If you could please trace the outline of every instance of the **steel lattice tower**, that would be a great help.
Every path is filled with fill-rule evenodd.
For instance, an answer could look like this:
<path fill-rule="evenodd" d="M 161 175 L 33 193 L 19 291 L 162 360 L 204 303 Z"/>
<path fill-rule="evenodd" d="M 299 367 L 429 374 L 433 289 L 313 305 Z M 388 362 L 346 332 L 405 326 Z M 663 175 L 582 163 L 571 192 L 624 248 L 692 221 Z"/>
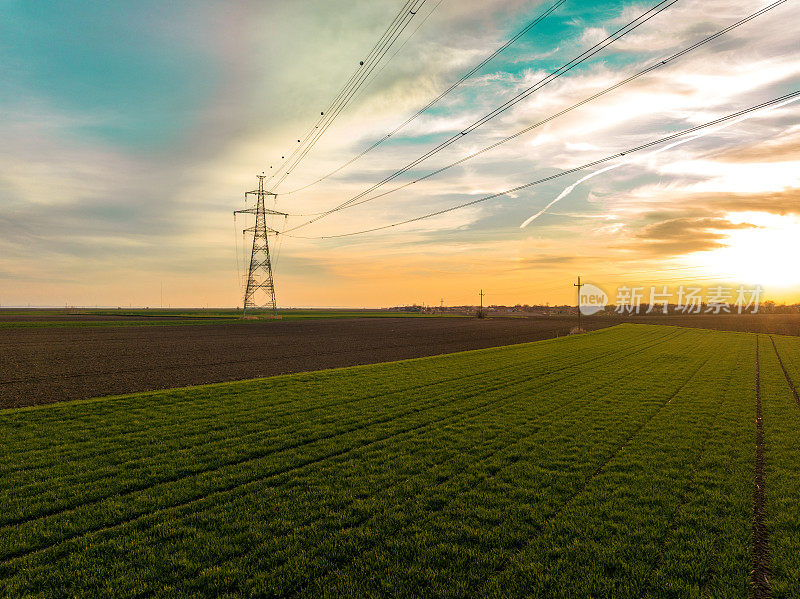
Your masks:
<path fill-rule="evenodd" d="M 277 194 L 265 191 L 264 182 L 266 175 L 258 175 L 259 183 L 258 189 L 246 192 L 244 196 L 256 196 L 256 207 L 235 211 L 234 214 L 245 213 L 255 215 L 255 225 L 243 231 L 253 233 L 253 239 L 251 256 L 243 302 L 243 316 L 247 314 L 247 310 L 262 309 L 267 309 L 276 314 L 277 309 L 273 276 L 268 239 L 269 234 L 279 234 L 276 230 L 267 227 L 266 215 L 275 215 L 286 216 L 286 214 L 272 210 L 266 208 L 266 196 L 277 198 Z"/>

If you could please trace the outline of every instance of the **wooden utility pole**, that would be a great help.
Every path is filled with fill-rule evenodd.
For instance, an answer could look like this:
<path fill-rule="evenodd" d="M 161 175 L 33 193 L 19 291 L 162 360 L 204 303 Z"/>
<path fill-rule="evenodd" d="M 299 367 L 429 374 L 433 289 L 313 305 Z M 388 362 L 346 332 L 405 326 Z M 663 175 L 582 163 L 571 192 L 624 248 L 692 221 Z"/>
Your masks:
<path fill-rule="evenodd" d="M 572 285 L 577 288 L 578 294 L 577 308 L 578 310 L 578 326 L 579 332 L 582 330 L 581 325 L 581 305 L 580 290 L 583 285 L 581 283 L 581 279 L 578 275 L 578 279 L 576 284 Z"/>

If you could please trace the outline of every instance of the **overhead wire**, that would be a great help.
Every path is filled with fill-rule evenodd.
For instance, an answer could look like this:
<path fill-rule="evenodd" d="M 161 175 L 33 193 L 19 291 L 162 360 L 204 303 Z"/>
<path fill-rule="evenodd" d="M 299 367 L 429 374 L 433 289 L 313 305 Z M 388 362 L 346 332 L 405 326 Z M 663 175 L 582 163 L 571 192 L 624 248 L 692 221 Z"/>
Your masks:
<path fill-rule="evenodd" d="M 268 183 L 279 173 L 284 171 L 286 167 L 301 149 L 309 140 L 320 124 L 330 118 L 330 113 L 332 109 L 348 91 L 359 74 L 363 70 L 363 66 L 370 63 L 376 51 L 384 42 L 396 29 L 397 24 L 403 18 L 405 18 L 410 8 L 416 0 L 406 0 L 404 4 L 386 29 L 367 55 L 360 63 L 334 97 L 327 110 L 323 111 L 318 119 L 311 126 L 306 134 L 301 137 L 298 141 L 301 145 L 296 147 L 289 155 L 289 158 L 281 158 L 285 160 L 279 167 L 277 171 L 273 171 L 270 176 L 266 181 Z"/>
<path fill-rule="evenodd" d="M 416 34 L 419 30 L 438 8 L 442 4 L 443 0 L 438 0 L 438 1 L 411 33 L 406 37 L 402 43 L 392 54 L 387 60 L 385 60 L 378 71 L 373 74 L 369 80 L 357 93 L 353 101 L 360 99 L 371 84 L 385 69 L 399 53 Z M 283 192 L 283 195 L 286 195 L 294 192 Z"/>
<path fill-rule="evenodd" d="M 415 179 L 398 186 L 390 190 L 342 206 L 340 210 L 354 207 L 391 194 L 437 175 L 517 138 L 572 111 L 670 63 L 764 14 L 789 0 L 778 0 L 761 9 L 709 36 L 665 58 L 657 60 L 648 66 L 634 74 L 562 110 L 539 121 L 458 160 Z M 292 216 L 313 216 L 325 214 L 324 212 L 313 214 Z"/>
<path fill-rule="evenodd" d="M 316 126 L 310 139 L 296 157 L 284 168 L 276 182 L 272 184 L 273 189 L 277 188 L 311 150 L 324 133 L 332 124 L 336 118 L 349 104 L 357 92 L 394 44 L 427 0 L 413 0 L 413 4 L 406 15 L 394 26 L 390 36 L 379 45 L 376 55 L 371 58 L 369 62 L 363 61 L 367 69 L 360 69 L 356 74 L 356 80 L 343 96 L 329 108 L 324 115 L 325 120 Z"/>
<path fill-rule="evenodd" d="M 390 224 L 352 232 L 332 235 L 308 237 L 288 234 L 292 237 L 307 239 L 326 239 L 346 237 L 379 231 L 427 219 L 507 195 L 571 174 L 593 167 L 660 144 L 690 134 L 762 109 L 782 103 L 786 103 L 800 97 L 800 89 L 714 120 L 669 135 L 579 166 L 564 170 L 549 176 L 474 200 L 405 220 Z"/>
<path fill-rule="evenodd" d="M 283 245 L 283 236 L 277 233 L 276 234 L 276 240 L 277 242 L 275 251 L 275 255 L 273 261 L 272 260 L 273 269 L 277 270 L 278 265 L 280 257 L 282 245 Z"/>
<path fill-rule="evenodd" d="M 301 187 L 283 193 L 282 195 L 289 195 L 309 188 L 329 178 L 355 162 L 371 151 L 377 148 L 419 117 L 462 84 L 513 44 L 567 1 L 565 0 L 558 0 L 542 14 L 532 20 L 491 54 L 485 58 L 425 105 L 389 132 L 374 142 L 361 152 L 340 166 L 319 178 Z M 433 11 L 426 16 L 427 19 Z"/>
<path fill-rule="evenodd" d="M 281 173 L 279 179 L 272 187 L 275 188 L 282 183 L 282 182 L 298 165 L 301 160 L 309 153 L 316 143 L 332 124 L 334 119 L 348 106 L 366 80 L 377 66 L 405 28 L 407 27 L 411 20 L 409 17 L 403 24 L 397 36 L 387 40 L 381 49 L 381 52 L 359 79 L 355 85 L 333 110 L 331 119 L 317 127 L 313 137 L 285 172 Z M 420 8 L 424 4 L 426 0 L 421 0 Z M 416 14 L 416 11 L 409 14 Z"/>
<path fill-rule="evenodd" d="M 457 141 L 531 95 L 549 83 L 562 76 L 595 55 L 608 46 L 656 16 L 679 1 L 677 0 L 661 0 L 661 1 L 616 31 L 566 63 L 536 83 L 494 109 L 470 125 L 459 133 L 442 142 L 402 168 L 372 186 L 349 199 L 311 219 L 288 229 L 287 233 L 309 225 L 329 215 L 358 200 L 409 170 Z"/>

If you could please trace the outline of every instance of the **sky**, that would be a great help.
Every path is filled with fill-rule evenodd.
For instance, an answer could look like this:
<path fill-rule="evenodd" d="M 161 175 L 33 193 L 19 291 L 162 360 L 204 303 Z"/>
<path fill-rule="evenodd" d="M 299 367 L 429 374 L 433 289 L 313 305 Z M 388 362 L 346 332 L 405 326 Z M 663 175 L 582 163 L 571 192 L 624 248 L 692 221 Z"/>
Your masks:
<path fill-rule="evenodd" d="M 0 306 L 241 306 L 244 263 L 249 260 L 246 217 L 231 214 L 246 206 L 243 193 L 257 186 L 257 174 L 274 170 L 329 104 L 404 4 L 403 0 L 192 1 L 67 2 L 0 0 Z M 271 239 L 279 306 L 369 307 L 411 304 L 477 304 L 483 288 L 487 304 L 575 304 L 575 277 L 602 287 L 613 300 L 619 286 L 763 286 L 766 300 L 800 302 L 800 102 L 786 104 L 657 152 L 659 146 L 619 159 L 619 166 L 582 180 L 605 164 L 431 218 L 361 235 L 330 237 L 395 223 L 507 190 L 713 120 L 800 89 L 800 0 L 789 0 L 760 17 L 630 83 L 439 174 Z M 659 2 L 569 0 L 451 93 L 379 147 L 324 181 L 290 194 L 342 165 L 409 117 L 554 4 L 554 0 L 426 0 L 372 79 L 285 181 L 276 187 L 275 209 L 292 215 L 269 223 L 277 229 L 292 228 L 362 192 L 467 127 Z M 772 3 L 759 0 L 679 0 L 623 38 L 375 192 L 390 191 L 520 131 L 656 63 Z"/>

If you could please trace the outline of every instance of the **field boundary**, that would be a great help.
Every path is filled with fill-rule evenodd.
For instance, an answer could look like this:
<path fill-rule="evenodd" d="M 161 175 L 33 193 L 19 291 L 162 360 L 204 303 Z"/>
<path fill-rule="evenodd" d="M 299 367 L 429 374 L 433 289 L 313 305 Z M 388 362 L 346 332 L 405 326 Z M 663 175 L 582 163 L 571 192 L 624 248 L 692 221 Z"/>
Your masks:
<path fill-rule="evenodd" d="M 563 343 L 567 340 L 591 335 L 595 335 L 625 327 L 649 327 L 656 326 L 680 330 L 692 328 L 669 325 L 656 325 L 633 323 L 622 323 L 590 331 L 576 335 L 567 335 L 517 343 L 408 358 L 347 366 L 343 366 L 245 378 L 233 380 L 140 391 L 83 398 L 25 406 L 9 407 L 0 407 L 0 414 L 43 409 L 57 409 L 83 403 L 88 403 L 135 398 L 144 399 L 167 392 L 174 392 L 207 388 L 222 388 L 243 383 L 262 381 L 268 379 L 280 380 L 303 376 L 313 376 L 347 370 L 366 369 L 380 365 L 410 363 L 451 356 L 497 351 L 534 344 L 555 343 Z M 125 371 L 130 374 L 137 372 L 137 370 Z"/>
<path fill-rule="evenodd" d="M 324 407 L 338 407 L 358 402 L 427 388 L 456 381 L 461 381 L 478 376 L 505 371 L 513 368 L 517 368 L 521 365 L 516 363 L 511 365 L 473 373 L 465 376 L 445 378 L 435 381 L 396 389 L 390 392 L 374 393 L 329 404 Z M 611 350 L 609 353 L 551 371 L 551 374 L 569 367 L 581 366 L 622 353 L 624 357 L 632 354 L 623 354 L 632 347 L 638 349 L 643 347 L 650 348 L 669 339 L 680 336 L 681 329 L 677 329 L 655 340 L 646 339 L 623 350 Z M 270 380 L 278 377 L 266 377 L 266 378 L 235 381 L 183 388 L 185 390 L 191 390 L 213 386 L 245 384 Z M 281 415 L 294 415 L 322 409 L 322 405 L 313 407 L 288 410 Z M 44 449 L 30 450 L 41 452 L 50 452 L 65 445 L 56 445 Z M 143 392 L 143 394 L 171 393 L 175 389 L 165 389 L 160 391 Z M 72 400 L 81 402 L 108 399 L 106 398 L 91 398 L 82 400 Z M 57 404 L 44 404 L 40 406 L 29 406 L 36 407 L 63 405 L 70 402 L 62 402 Z M 360 368 L 370 366 L 378 366 L 378 364 L 372 364 L 345 368 Z M 286 401 L 275 405 L 288 406 L 294 402 Z M 76 447 L 76 442 L 71 441 L 68 445 L 72 448 Z M 15 470 L 0 470 L 0 474 L 12 472 Z M 304 373 L 296 373 L 296 375 L 277 375 L 281 377 L 299 375 Z M 113 396 L 122 398 L 128 396 Z M 485 351 L 483 350 L 469 350 L 473 351 Z"/>

